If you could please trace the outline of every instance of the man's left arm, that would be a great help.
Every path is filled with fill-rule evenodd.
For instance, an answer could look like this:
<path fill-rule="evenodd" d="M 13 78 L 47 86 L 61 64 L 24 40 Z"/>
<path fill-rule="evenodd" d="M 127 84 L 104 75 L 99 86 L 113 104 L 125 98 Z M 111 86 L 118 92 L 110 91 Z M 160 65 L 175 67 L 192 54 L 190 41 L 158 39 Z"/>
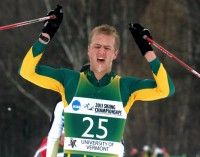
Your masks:
<path fill-rule="evenodd" d="M 149 62 L 150 60 L 149 64 L 153 74 L 154 79 L 133 79 L 128 81 L 126 80 L 122 82 L 125 84 L 129 84 L 129 97 L 128 96 L 127 103 L 125 100 L 125 109 L 127 113 L 128 113 L 134 102 L 138 100 L 145 101 L 151 101 L 160 99 L 165 98 L 170 96 L 175 93 L 175 88 L 173 82 L 165 69 L 163 65 L 159 60 L 158 58 L 154 58 L 152 61 L 149 57 L 148 59 L 145 57 Z M 127 93 L 128 93 L 128 92 L 124 92 Z"/>
<path fill-rule="evenodd" d="M 135 100 L 152 100 L 166 97 L 173 94 L 175 90 L 173 83 L 170 78 L 162 64 L 156 56 L 156 55 L 153 50 L 153 49 L 149 43 L 142 37 L 147 36 L 150 38 L 152 38 L 150 31 L 139 24 L 137 23 L 134 24 L 130 24 L 129 27 L 129 29 L 141 53 L 146 59 L 149 63 L 152 70 L 154 79 L 155 79 L 155 83 L 153 82 L 147 80 L 141 81 L 142 86 L 144 86 L 144 90 L 143 88 L 141 93 L 140 90 L 137 91 L 140 93 L 136 98 L 135 96 Z M 150 88 L 148 88 L 148 84 L 150 84 Z M 155 84 L 155 88 L 154 85 L 154 83 Z"/>
<path fill-rule="evenodd" d="M 173 94 L 175 91 L 174 85 L 171 79 L 165 69 L 163 65 L 156 56 L 151 45 L 143 38 L 144 34 L 150 38 L 152 38 L 148 29 L 146 29 L 139 24 L 135 23 L 137 24 L 131 24 L 129 25 L 129 29 L 141 53 L 146 59 L 149 63 L 153 74 L 154 80 L 149 79 L 141 80 L 136 81 L 138 82 L 133 81 L 132 84 L 134 85 L 130 86 L 129 92 L 130 91 L 128 100 L 125 109 L 128 112 L 131 107 L 132 106 L 134 101 L 139 100 L 146 101 L 150 101 L 159 99 L 167 97 Z"/>
<path fill-rule="evenodd" d="M 170 77 L 162 63 L 158 59 L 153 51 L 148 51 L 144 56 L 149 63 L 152 71 L 155 82 L 155 87 L 151 88 L 147 88 L 142 90 L 142 92 L 138 92 L 136 99 L 137 100 L 149 101 L 152 100 L 164 98 L 170 96 L 175 92 L 175 88 L 173 83 Z M 143 82 L 144 86 L 147 84 L 148 80 L 144 80 Z M 147 86 L 149 85 L 146 85 Z"/>

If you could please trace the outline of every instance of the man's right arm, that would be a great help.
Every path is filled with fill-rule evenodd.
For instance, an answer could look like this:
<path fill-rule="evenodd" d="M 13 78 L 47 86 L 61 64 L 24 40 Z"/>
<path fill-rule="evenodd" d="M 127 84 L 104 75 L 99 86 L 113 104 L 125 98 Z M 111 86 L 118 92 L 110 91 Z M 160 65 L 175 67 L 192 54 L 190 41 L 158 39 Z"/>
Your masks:
<path fill-rule="evenodd" d="M 42 44 L 41 42 L 37 41 L 30 49 L 24 58 L 20 69 L 19 70 L 19 74 L 25 79 L 41 87 L 55 91 L 60 93 L 63 92 L 64 92 L 61 75 L 62 71 L 46 66 L 42 66 L 38 65 L 38 63 L 40 60 L 43 54 L 46 45 Z"/>
<path fill-rule="evenodd" d="M 19 74 L 24 78 L 29 81 L 41 87 L 59 92 L 61 92 L 63 87 L 62 86 L 61 82 L 60 80 L 62 79 L 55 77 L 58 75 L 59 77 L 59 70 L 56 70 L 52 68 L 45 66 L 38 66 L 38 64 L 48 43 L 53 37 L 54 35 L 57 31 L 62 21 L 63 16 L 62 7 L 58 5 L 57 6 L 54 10 L 53 10 L 48 13 L 49 17 L 51 15 L 55 15 L 56 19 L 50 19 L 46 21 L 43 28 L 38 41 L 32 46 L 28 52 L 23 60 L 21 67 L 19 70 Z"/>

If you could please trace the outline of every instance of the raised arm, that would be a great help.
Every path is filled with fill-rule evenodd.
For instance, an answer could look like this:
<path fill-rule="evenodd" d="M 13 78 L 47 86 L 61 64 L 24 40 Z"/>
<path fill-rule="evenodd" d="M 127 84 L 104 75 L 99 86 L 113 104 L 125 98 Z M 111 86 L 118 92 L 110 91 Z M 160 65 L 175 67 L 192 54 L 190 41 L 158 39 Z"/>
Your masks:
<path fill-rule="evenodd" d="M 134 101 L 138 100 L 145 101 L 150 101 L 165 98 L 171 95 L 175 92 L 175 88 L 173 83 L 171 79 L 163 65 L 156 56 L 151 46 L 147 41 L 143 39 L 143 36 L 146 35 L 151 38 L 152 38 L 148 29 L 143 28 L 140 24 L 130 24 L 130 25 L 129 29 L 132 35 L 142 54 L 146 59 L 149 63 L 153 74 L 154 80 L 150 79 L 146 79 L 142 80 L 143 79 L 134 80 L 136 79 L 124 79 L 125 84 L 128 84 L 129 89 L 128 90 L 129 97 L 127 99 L 127 103 L 125 108 L 127 112 L 128 112 Z"/>
<path fill-rule="evenodd" d="M 19 68 L 19 73 L 22 77 L 31 82 L 35 84 L 44 88 L 45 88 L 60 92 L 61 89 L 62 91 L 62 85 L 58 78 L 56 78 L 57 74 L 59 77 L 59 71 L 49 67 L 45 66 L 39 66 L 38 64 L 44 52 L 45 48 L 49 42 L 51 40 L 58 29 L 62 21 L 63 15 L 61 6 L 57 6 L 54 10 L 49 12 L 48 15 L 54 15 L 57 17 L 54 19 L 50 19 L 46 21 L 43 28 L 38 41 L 32 46 L 24 58 L 20 70 Z"/>

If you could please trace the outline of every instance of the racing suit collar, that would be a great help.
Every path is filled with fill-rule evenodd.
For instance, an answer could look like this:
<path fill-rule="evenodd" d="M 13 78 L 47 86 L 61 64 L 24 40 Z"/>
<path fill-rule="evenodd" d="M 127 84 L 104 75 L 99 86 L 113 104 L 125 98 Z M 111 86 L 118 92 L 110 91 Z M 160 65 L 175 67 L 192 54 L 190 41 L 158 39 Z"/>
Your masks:
<path fill-rule="evenodd" d="M 108 73 L 103 76 L 102 79 L 98 80 L 96 78 L 93 71 L 89 70 L 85 71 L 85 74 L 87 78 L 94 86 L 101 87 L 108 85 L 112 79 L 117 75 L 113 72 Z"/>

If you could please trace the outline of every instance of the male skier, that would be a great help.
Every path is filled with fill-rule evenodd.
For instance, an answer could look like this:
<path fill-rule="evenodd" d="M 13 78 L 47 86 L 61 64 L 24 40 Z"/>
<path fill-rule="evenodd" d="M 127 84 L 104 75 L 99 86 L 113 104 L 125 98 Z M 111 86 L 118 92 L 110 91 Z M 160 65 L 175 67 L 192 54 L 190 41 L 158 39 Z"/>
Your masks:
<path fill-rule="evenodd" d="M 35 84 L 41 87 L 55 91 L 61 95 L 64 106 L 64 126 L 65 133 L 64 148 L 65 156 L 70 157 L 118 157 L 123 148 L 121 141 L 124 131 L 126 119 L 130 109 L 135 101 L 139 100 L 144 101 L 150 101 L 168 97 L 174 93 L 174 85 L 164 67 L 157 57 L 152 48 L 147 41 L 143 39 L 144 34 L 151 38 L 149 31 L 138 24 L 133 24 L 129 26 L 129 29 L 142 54 L 149 63 L 154 79 L 142 79 L 132 76 L 120 76 L 112 71 L 112 64 L 118 55 L 120 42 L 118 33 L 114 27 L 106 24 L 95 27 L 90 33 L 88 41 L 88 55 L 90 67 L 89 69 L 83 72 L 76 71 L 65 68 L 56 69 L 48 66 L 39 65 L 39 61 L 44 53 L 45 48 L 53 37 L 62 22 L 63 14 L 61 6 L 57 6 L 57 8 L 49 13 L 49 15 L 54 15 L 58 18 L 54 19 L 48 20 L 44 26 L 38 40 L 30 49 L 23 60 L 19 73 L 22 77 Z"/>

